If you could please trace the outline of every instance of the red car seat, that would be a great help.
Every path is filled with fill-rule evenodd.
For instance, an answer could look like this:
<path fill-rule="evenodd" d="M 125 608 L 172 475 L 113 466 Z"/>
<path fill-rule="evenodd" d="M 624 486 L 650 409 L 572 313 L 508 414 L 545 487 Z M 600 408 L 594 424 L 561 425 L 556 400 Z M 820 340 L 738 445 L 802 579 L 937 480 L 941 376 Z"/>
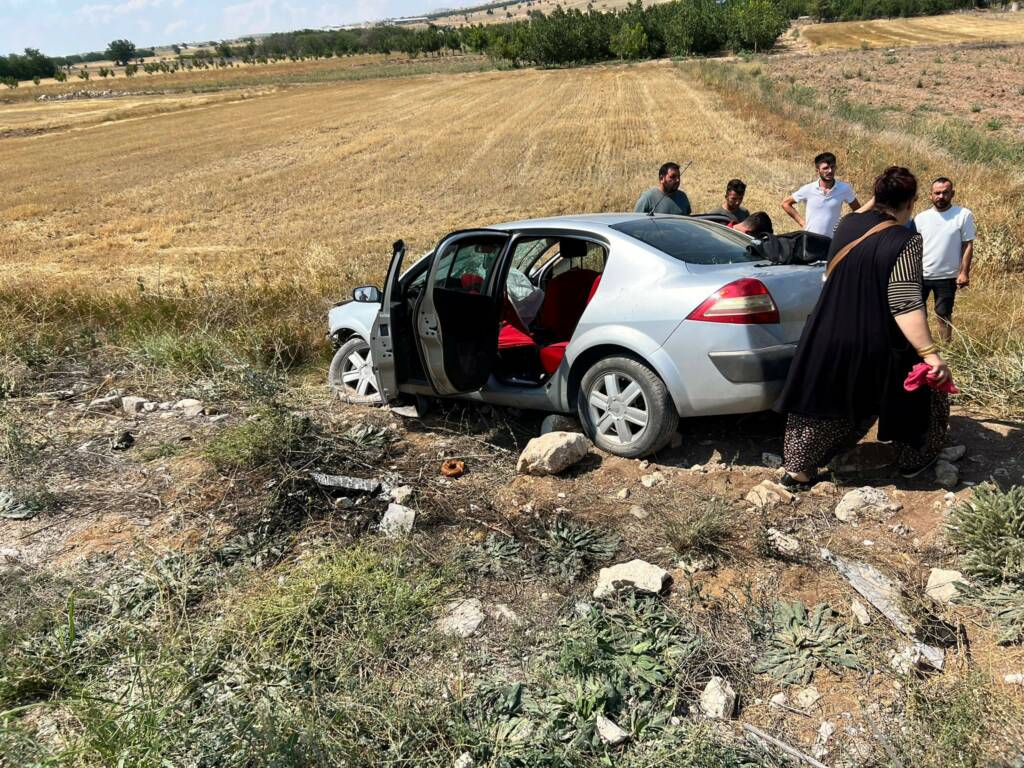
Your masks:
<path fill-rule="evenodd" d="M 558 340 L 569 340 L 592 295 L 596 279 L 600 278 L 600 273 L 586 269 L 578 269 L 565 272 L 550 279 L 546 285 L 544 301 L 538 316 L 538 324 L 549 331 Z"/>

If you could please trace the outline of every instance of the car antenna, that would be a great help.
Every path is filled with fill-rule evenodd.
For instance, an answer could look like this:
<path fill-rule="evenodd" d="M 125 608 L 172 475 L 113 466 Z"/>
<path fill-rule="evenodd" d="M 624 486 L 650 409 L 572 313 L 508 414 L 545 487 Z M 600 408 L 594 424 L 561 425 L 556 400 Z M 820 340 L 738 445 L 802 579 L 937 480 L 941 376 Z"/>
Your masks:
<path fill-rule="evenodd" d="M 693 161 L 692 159 L 686 162 L 684 166 L 680 170 L 680 179 L 685 172 L 691 165 L 692 165 Z M 647 213 L 648 216 L 654 218 L 655 212 L 652 207 L 652 210 Z M 665 196 L 663 193 L 663 200 Z M 659 199 L 659 204 L 661 201 Z"/>

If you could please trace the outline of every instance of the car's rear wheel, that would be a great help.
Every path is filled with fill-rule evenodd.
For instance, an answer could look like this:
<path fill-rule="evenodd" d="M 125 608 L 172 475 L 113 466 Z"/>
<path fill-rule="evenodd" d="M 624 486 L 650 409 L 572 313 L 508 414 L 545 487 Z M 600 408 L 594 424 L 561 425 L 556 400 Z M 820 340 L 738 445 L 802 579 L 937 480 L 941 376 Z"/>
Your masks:
<path fill-rule="evenodd" d="M 342 401 L 350 404 L 373 405 L 380 404 L 382 400 L 373 370 L 369 344 L 359 336 L 354 336 L 339 347 L 334 356 L 329 370 L 328 381 L 333 390 Z"/>
<path fill-rule="evenodd" d="M 667 444 L 678 427 L 679 418 L 665 384 L 654 371 L 638 359 L 624 356 L 611 356 L 598 361 L 586 372 L 581 383 L 577 405 L 580 419 L 588 435 L 599 448 L 613 454 L 629 458 L 640 457 L 658 450 Z"/>

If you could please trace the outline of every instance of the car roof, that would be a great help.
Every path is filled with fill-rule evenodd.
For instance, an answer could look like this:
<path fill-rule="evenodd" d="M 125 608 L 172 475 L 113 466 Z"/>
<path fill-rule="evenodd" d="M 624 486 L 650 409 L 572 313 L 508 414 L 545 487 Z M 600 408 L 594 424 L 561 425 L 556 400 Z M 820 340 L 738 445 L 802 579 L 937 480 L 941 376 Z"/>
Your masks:
<path fill-rule="evenodd" d="M 561 216 L 521 220 L 492 225 L 488 228 L 513 231 L 528 229 L 571 229 L 592 232 L 600 232 L 619 224 L 640 219 L 651 218 L 651 214 L 628 212 L 614 213 L 577 214 Z M 662 219 L 689 219 L 689 217 L 660 214 L 655 214 L 653 218 Z"/>

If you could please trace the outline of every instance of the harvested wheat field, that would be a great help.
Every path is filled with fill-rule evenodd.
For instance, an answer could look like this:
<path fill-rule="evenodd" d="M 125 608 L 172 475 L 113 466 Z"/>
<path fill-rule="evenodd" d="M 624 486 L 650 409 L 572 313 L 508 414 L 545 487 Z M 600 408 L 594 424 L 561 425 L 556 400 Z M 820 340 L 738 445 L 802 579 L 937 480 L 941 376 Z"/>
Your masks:
<path fill-rule="evenodd" d="M 840 48 L 868 46 L 885 47 L 945 43 L 971 43 L 987 41 L 1024 41 L 1024 13 L 1002 14 L 979 12 L 970 12 L 924 17 L 827 23 L 808 26 L 802 29 L 802 36 L 818 48 Z"/>

